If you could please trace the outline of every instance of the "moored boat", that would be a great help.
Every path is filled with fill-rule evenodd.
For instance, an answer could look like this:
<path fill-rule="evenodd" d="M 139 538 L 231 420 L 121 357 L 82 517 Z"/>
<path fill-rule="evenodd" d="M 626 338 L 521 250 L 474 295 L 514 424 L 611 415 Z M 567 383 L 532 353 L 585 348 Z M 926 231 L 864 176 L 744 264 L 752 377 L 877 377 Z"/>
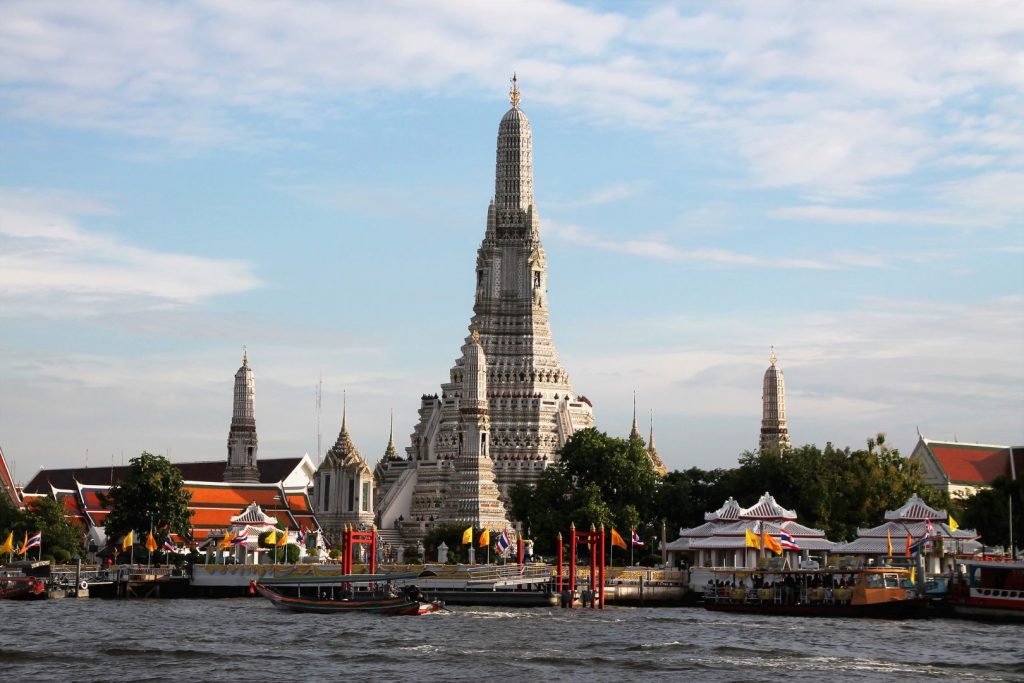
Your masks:
<path fill-rule="evenodd" d="M 47 598 L 47 588 L 45 582 L 38 578 L 30 577 L 0 577 L 0 599 L 11 600 L 42 600 Z"/>
<path fill-rule="evenodd" d="M 900 619 L 928 616 L 929 598 L 919 595 L 913 587 L 908 569 L 889 567 L 870 567 L 858 569 L 816 569 L 747 571 L 740 574 L 739 581 L 712 581 L 705 591 L 704 608 L 716 611 L 783 616 L 887 618 Z M 720 570 L 715 574 L 736 576 L 740 571 Z"/>
<path fill-rule="evenodd" d="M 1007 562 L 976 560 L 968 560 L 958 565 L 958 573 L 949 582 L 950 593 L 946 604 L 953 615 L 966 618 L 1024 622 L 1024 562 Z"/>
<path fill-rule="evenodd" d="M 405 616 L 425 614 L 443 609 L 444 604 L 436 600 L 428 600 L 415 585 L 395 586 L 394 580 L 407 580 L 415 574 L 396 575 L 343 575 L 342 580 L 326 584 L 319 582 L 287 581 L 253 582 L 252 587 L 255 592 L 271 601 L 274 606 L 283 610 L 307 613 L 330 613 L 363 612 L 395 616 Z"/>

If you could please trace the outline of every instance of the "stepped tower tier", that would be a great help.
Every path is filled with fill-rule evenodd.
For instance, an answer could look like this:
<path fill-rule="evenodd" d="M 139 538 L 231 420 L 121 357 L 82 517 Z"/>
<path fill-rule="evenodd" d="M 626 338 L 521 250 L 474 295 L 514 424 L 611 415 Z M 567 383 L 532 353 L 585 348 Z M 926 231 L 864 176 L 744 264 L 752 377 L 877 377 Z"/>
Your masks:
<path fill-rule="evenodd" d="M 784 380 L 782 370 L 777 364 L 777 358 L 772 348 L 769 367 L 765 373 L 763 383 L 763 414 L 760 435 L 760 442 L 759 446 L 761 451 L 780 451 L 790 448 L 790 442 L 786 417 Z"/>
<path fill-rule="evenodd" d="M 534 483 L 546 466 L 557 459 L 557 451 L 576 430 L 595 425 L 590 401 L 576 395 L 555 348 L 548 319 L 548 266 L 540 238 L 540 224 L 533 191 L 532 129 L 521 107 L 517 80 L 513 77 L 509 109 L 499 123 L 496 147 L 495 194 L 488 208 L 485 233 L 476 258 L 474 307 L 469 329 L 477 334 L 485 363 L 486 390 L 474 400 L 485 400 L 489 424 L 488 447 L 498 487 L 504 498 L 515 483 Z M 406 450 L 408 464 L 417 470 L 415 475 L 397 473 L 400 468 L 390 467 L 393 491 L 381 490 L 383 527 L 402 516 L 405 525 L 420 524 L 420 531 L 448 513 L 444 512 L 460 460 L 459 437 L 466 438 L 461 404 L 467 393 L 465 352 L 452 368 L 440 394 L 422 396 L 418 421 Z M 416 481 L 410 511 L 402 513 L 402 503 L 414 477 Z"/>
<path fill-rule="evenodd" d="M 224 480 L 230 482 L 259 482 L 259 471 L 257 465 L 258 441 L 255 422 L 254 406 L 255 396 L 253 370 L 248 366 L 247 350 L 243 355 L 242 365 L 235 374 L 233 412 L 227 443 L 228 453 L 227 465 L 224 472 Z"/>

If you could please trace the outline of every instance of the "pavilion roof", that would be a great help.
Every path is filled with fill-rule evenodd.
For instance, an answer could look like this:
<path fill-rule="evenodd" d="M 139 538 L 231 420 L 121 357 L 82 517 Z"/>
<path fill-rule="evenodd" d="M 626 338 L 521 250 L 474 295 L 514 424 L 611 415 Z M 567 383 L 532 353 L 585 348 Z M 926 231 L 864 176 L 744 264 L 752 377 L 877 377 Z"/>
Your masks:
<path fill-rule="evenodd" d="M 937 510 L 927 505 L 917 494 L 913 494 L 907 502 L 897 510 L 891 511 L 886 511 L 884 518 L 887 520 L 904 521 L 939 520 L 946 520 L 948 516 L 947 512 L 943 510 Z"/>
<path fill-rule="evenodd" d="M 765 492 L 759 500 L 752 506 L 743 510 L 739 513 L 739 517 L 743 519 L 752 519 L 771 520 L 780 519 L 793 520 L 797 519 L 796 511 L 788 510 L 779 505 L 770 493 Z"/>
<path fill-rule="evenodd" d="M 273 526 L 277 524 L 278 520 L 274 517 L 269 516 L 260 508 L 258 504 L 254 501 L 239 515 L 231 517 L 231 521 L 233 525 L 250 525 L 262 527 Z"/>
<path fill-rule="evenodd" d="M 717 511 L 705 514 L 705 521 L 730 521 L 737 520 L 742 509 L 738 502 L 730 496 Z"/>

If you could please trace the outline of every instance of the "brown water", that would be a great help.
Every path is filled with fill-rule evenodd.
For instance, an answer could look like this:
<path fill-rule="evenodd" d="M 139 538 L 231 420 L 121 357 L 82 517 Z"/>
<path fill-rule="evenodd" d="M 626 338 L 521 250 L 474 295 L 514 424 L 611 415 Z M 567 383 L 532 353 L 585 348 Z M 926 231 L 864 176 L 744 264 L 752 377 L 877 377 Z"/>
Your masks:
<path fill-rule="evenodd" d="M 384 617 L 369 615 L 306 615 L 281 612 L 260 599 L 118 601 L 69 599 L 34 603 L 0 602 L 0 681 L 155 681 L 244 680 L 254 681 L 377 680 L 471 681 L 505 679 L 520 681 L 588 680 L 593 681 L 656 680 L 829 682 L 838 681 L 1024 681 L 1024 627 L 943 620 L 891 622 L 863 620 L 775 618 L 709 613 L 699 608 L 610 608 L 603 611 L 546 609 L 452 608 L 450 612 L 420 617 Z"/>

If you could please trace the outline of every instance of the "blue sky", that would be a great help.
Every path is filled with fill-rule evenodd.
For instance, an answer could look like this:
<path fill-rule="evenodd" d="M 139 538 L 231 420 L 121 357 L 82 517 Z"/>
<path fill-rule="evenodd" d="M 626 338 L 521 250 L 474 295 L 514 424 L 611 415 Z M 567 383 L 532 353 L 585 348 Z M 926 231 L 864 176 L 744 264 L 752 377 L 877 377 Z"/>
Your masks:
<path fill-rule="evenodd" d="M 0 9 L 0 444 L 22 480 L 42 466 L 110 463 L 148 449 L 182 460 L 224 458 L 234 371 L 247 344 L 257 383 L 257 419 L 262 457 L 316 454 L 315 384 L 323 376 L 325 448 L 337 435 L 344 389 L 354 441 L 372 463 L 384 452 L 391 409 L 399 448 L 407 444 L 421 393 L 437 391 L 458 352 L 471 313 L 475 256 L 493 189 L 494 140 L 514 70 L 534 132 L 536 195 L 550 270 L 549 297 L 555 341 L 578 393 L 591 397 L 600 429 L 625 435 L 635 389 L 643 427 L 654 410 L 658 446 L 670 468 L 728 466 L 757 443 L 762 375 L 773 344 L 787 380 L 789 423 L 795 443 L 858 445 L 879 430 L 908 454 L 917 437 L 1024 444 L 1024 8 L 1013 2 L 671 3 L 466 2 L 302 3 L 202 2 L 5 2 Z"/>

